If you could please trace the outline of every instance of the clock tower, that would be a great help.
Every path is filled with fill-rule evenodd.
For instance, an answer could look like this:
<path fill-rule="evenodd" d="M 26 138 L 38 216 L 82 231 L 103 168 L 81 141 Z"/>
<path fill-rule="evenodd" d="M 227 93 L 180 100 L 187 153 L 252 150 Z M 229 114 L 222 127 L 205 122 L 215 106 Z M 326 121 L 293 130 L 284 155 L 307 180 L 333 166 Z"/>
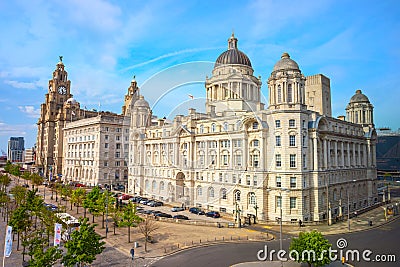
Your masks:
<path fill-rule="evenodd" d="M 38 127 L 37 144 L 37 153 L 36 157 L 38 166 L 40 170 L 47 178 L 56 179 L 60 176 L 62 168 L 63 130 L 62 130 L 67 120 L 72 120 L 72 116 L 75 114 L 79 115 L 79 104 L 75 101 L 72 106 L 69 100 L 73 98 L 70 92 L 71 83 L 68 79 L 68 74 L 62 61 L 63 57 L 60 55 L 60 60 L 57 64 L 52 76 L 48 83 L 48 91 L 45 97 L 45 102 L 41 106 L 41 112 L 40 117 L 37 123 Z M 75 113 L 72 109 L 76 109 Z"/>

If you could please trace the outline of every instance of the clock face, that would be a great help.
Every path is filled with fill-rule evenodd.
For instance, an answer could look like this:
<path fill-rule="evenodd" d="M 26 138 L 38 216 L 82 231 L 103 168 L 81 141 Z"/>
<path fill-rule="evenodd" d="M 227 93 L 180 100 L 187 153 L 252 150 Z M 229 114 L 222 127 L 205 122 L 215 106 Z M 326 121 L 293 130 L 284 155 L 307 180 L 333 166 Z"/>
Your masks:
<path fill-rule="evenodd" d="M 67 92 L 66 87 L 62 86 L 58 87 L 58 93 L 62 94 L 66 94 Z"/>

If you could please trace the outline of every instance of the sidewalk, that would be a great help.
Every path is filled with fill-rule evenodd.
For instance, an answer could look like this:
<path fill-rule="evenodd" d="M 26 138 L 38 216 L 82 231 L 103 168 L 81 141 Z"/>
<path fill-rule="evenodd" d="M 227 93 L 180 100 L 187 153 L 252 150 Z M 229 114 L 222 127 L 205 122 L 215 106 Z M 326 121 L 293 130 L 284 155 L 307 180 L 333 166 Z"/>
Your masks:
<path fill-rule="evenodd" d="M 346 233 L 367 230 L 372 228 L 377 227 L 389 221 L 400 218 L 400 215 L 395 216 L 389 215 L 386 221 L 384 214 L 383 206 L 381 206 L 352 218 L 350 218 L 350 232 L 348 224 L 347 217 L 345 218 L 346 220 L 338 222 L 328 226 L 327 224 L 313 225 L 307 225 L 300 228 L 298 224 L 288 225 L 283 225 L 282 228 L 283 233 L 285 233 L 297 236 L 300 232 L 316 230 L 320 232 L 325 235 L 330 235 L 342 233 Z M 280 228 L 279 224 L 267 224 L 260 223 L 258 226 L 275 231 L 279 232 Z M 400 199 L 394 199 L 390 204 L 400 203 Z M 369 221 L 372 221 L 372 226 L 369 225 Z"/>

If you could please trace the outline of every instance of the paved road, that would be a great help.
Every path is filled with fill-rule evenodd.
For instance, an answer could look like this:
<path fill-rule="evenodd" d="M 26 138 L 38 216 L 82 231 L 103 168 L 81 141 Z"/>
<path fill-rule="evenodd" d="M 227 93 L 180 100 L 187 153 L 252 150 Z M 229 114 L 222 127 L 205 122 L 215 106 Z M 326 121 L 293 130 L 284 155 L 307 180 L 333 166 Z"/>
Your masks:
<path fill-rule="evenodd" d="M 190 249 L 162 259 L 152 264 L 153 267 L 176 266 L 188 266 L 192 267 L 213 266 L 228 266 L 242 262 L 257 261 L 257 252 L 263 249 L 266 244 L 269 252 L 273 249 L 277 250 L 279 247 L 279 239 L 265 243 L 257 242 L 255 243 L 223 244 L 212 246 Z M 400 220 L 398 219 L 380 227 L 366 231 L 344 234 L 328 236 L 328 238 L 333 245 L 333 249 L 337 249 L 336 243 L 339 238 L 345 238 L 347 242 L 348 246 L 342 249 L 344 252 L 351 249 L 357 249 L 360 251 L 367 249 L 373 251 L 372 258 L 377 254 L 395 254 L 397 262 L 388 263 L 366 262 L 351 262 L 356 266 L 399 266 L 400 256 L 399 240 L 400 234 Z M 285 236 L 283 243 L 283 247 L 287 252 L 291 237 Z"/>

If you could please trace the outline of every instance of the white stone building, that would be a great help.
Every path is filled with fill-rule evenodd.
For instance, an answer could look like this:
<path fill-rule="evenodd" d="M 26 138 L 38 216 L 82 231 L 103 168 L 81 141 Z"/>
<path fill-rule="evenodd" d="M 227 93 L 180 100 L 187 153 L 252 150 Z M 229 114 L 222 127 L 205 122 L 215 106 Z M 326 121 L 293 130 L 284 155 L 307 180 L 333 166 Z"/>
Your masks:
<path fill-rule="evenodd" d="M 346 215 L 348 203 L 352 212 L 377 202 L 375 145 L 376 135 L 372 118 L 373 107 L 365 96 L 360 98 L 358 90 L 347 108 L 348 121 L 331 117 L 330 80 L 321 74 L 305 77 L 297 64 L 286 52 L 275 65 L 268 80 L 269 103 L 266 110 L 260 100 L 261 78 L 254 76 L 250 59 L 237 48 L 237 40 L 233 35 L 228 41 L 228 49 L 218 57 L 211 77 L 206 79 L 206 113 L 200 113 L 191 108 L 187 116 L 177 115 L 171 123 L 161 119 L 154 123 L 151 109 L 142 96 L 131 104 L 129 179 L 129 193 L 142 195 L 228 213 L 238 218 L 250 215 L 256 216 L 261 220 L 276 220 L 282 211 L 284 221 L 321 221 Z M 361 119 L 356 120 L 359 109 L 363 110 Z"/>
<path fill-rule="evenodd" d="M 79 120 L 67 123 L 63 129 L 64 133 L 64 141 L 63 176 L 62 180 L 68 182 L 77 181 L 84 184 L 92 186 L 101 184 L 102 185 L 122 185 L 127 186 L 128 176 L 128 171 L 129 125 L 129 117 L 108 112 L 100 112 L 98 116 Z"/>

